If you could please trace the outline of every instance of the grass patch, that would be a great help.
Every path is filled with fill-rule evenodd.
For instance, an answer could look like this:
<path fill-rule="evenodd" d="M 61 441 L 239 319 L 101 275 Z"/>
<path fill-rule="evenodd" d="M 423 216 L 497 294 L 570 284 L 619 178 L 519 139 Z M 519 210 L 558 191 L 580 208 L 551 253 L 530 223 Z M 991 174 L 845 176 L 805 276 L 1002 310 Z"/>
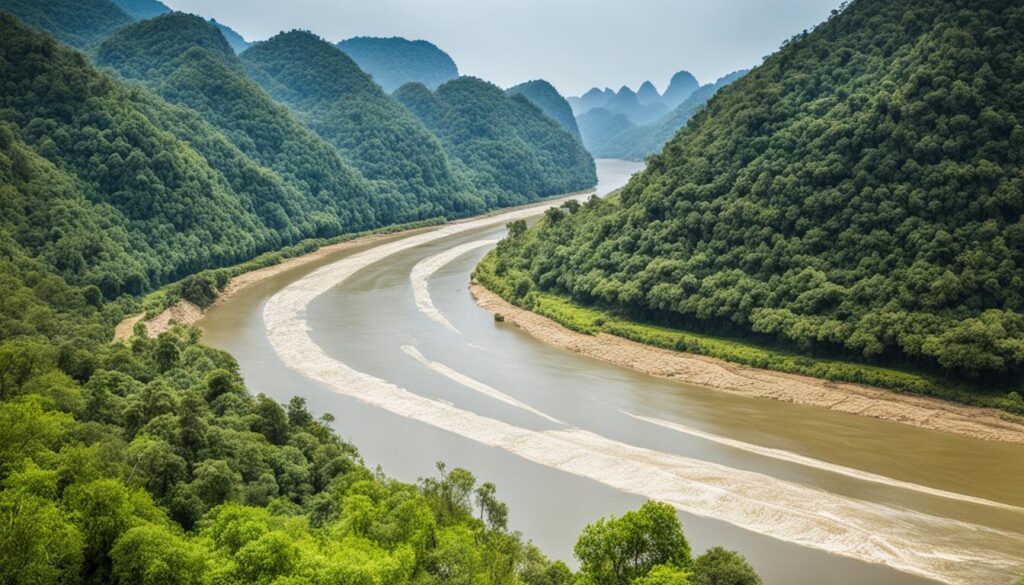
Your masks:
<path fill-rule="evenodd" d="M 743 365 L 786 373 L 798 374 L 832 381 L 857 383 L 884 388 L 903 393 L 936 397 L 967 404 L 997 408 L 1016 415 L 1024 415 L 1024 401 L 1016 391 L 1005 394 L 986 393 L 924 373 L 841 360 L 812 357 L 747 341 L 730 339 L 627 320 L 610 311 L 580 304 L 566 297 L 535 290 L 527 276 L 510 269 L 498 275 L 496 252 L 490 251 L 473 273 L 474 280 L 511 303 L 546 317 L 571 330 L 590 335 L 604 333 L 665 349 L 703 355 Z M 1022 421 L 1019 417 L 1008 415 L 1005 420 Z"/>

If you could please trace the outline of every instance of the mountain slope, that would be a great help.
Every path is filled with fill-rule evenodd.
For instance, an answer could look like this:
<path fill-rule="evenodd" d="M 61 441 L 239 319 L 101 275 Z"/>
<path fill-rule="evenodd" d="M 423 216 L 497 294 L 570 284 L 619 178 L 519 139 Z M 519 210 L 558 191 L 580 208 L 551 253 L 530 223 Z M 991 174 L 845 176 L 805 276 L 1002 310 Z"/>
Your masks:
<path fill-rule="evenodd" d="M 220 31 L 236 54 L 240 54 L 253 44 L 248 41 L 239 33 L 230 27 L 211 18 L 207 21 Z"/>
<path fill-rule="evenodd" d="M 413 116 L 397 102 L 388 96 L 342 51 L 308 32 L 292 31 L 254 45 L 240 56 L 252 76 L 276 99 L 290 106 L 307 125 L 341 150 L 368 178 L 388 181 L 410 199 L 403 204 L 417 217 L 444 215 L 465 215 L 484 210 L 488 204 L 449 158 L 439 141 Z"/>
<path fill-rule="evenodd" d="M 842 355 L 929 368 L 947 375 L 980 377 L 983 386 L 1024 380 L 1024 127 L 1024 61 L 1024 9 L 1017 2 L 988 2 L 983 9 L 962 1 L 858 0 L 807 35 L 802 35 L 713 99 L 625 189 L 619 202 L 599 203 L 546 224 L 529 246 L 507 246 L 501 261 L 524 270 L 538 286 L 666 322 L 784 342 L 807 352 Z"/>
<path fill-rule="evenodd" d="M 677 107 L 655 122 L 639 126 L 635 125 L 623 126 L 616 132 L 613 126 L 598 133 L 592 131 L 587 147 L 593 155 L 602 158 L 617 158 L 631 160 L 642 160 L 647 156 L 658 152 L 719 90 L 743 76 L 747 71 L 738 71 L 725 76 L 714 83 L 705 85 L 696 90 Z"/>
<path fill-rule="evenodd" d="M 373 185 L 348 163 L 335 148 L 300 123 L 288 109 L 274 102 L 245 72 L 244 67 L 217 29 L 200 17 L 178 13 L 173 13 L 124 28 L 102 44 L 96 55 L 99 63 L 116 69 L 127 78 L 139 80 L 170 102 L 188 106 L 221 131 L 236 147 L 261 165 L 275 171 L 286 184 L 297 192 L 292 209 L 302 237 L 324 236 L 346 231 L 356 231 L 404 219 L 384 197 L 396 198 L 397 194 Z"/>
<path fill-rule="evenodd" d="M 673 75 L 666 90 L 662 96 L 662 101 L 670 110 L 676 108 L 688 98 L 695 91 L 699 88 L 699 84 L 695 77 L 687 71 L 683 70 Z"/>
<path fill-rule="evenodd" d="M 23 145 L 48 162 L 72 183 L 109 227 L 104 233 L 114 239 L 100 242 L 99 236 L 61 241 L 60 259 L 53 260 L 73 283 L 96 284 L 109 298 L 125 293 L 136 294 L 204 268 L 235 263 L 294 240 L 307 228 L 302 223 L 318 221 L 295 208 L 301 196 L 278 176 L 255 163 L 191 110 L 172 106 L 139 87 L 128 87 L 91 67 L 80 53 L 63 47 L 7 15 L 0 15 L 0 48 L 5 59 L 0 62 L 0 106 Z M 18 240 L 36 256 L 45 242 L 34 235 Z M 107 270 L 109 259 L 131 257 L 118 270 Z M 46 198 L 40 204 L 63 205 L 58 200 Z"/>
<path fill-rule="evenodd" d="M 578 138 L 581 136 L 570 105 L 565 99 L 551 84 L 544 80 L 533 80 L 509 88 L 506 92 L 511 95 L 522 95 L 539 108 L 549 117 L 557 122 L 565 129 Z"/>
<path fill-rule="evenodd" d="M 637 128 L 624 114 L 614 112 L 602 107 L 597 107 L 589 110 L 576 118 L 580 131 L 583 143 L 590 153 L 598 158 L 602 158 L 602 154 L 606 149 L 606 145 L 619 135 Z"/>
<path fill-rule="evenodd" d="M 543 197 L 590 188 L 597 182 L 594 162 L 577 139 L 521 95 L 510 96 L 493 84 L 471 77 L 463 77 L 443 84 L 432 94 L 423 84 L 408 84 L 397 91 L 395 97 L 420 118 L 427 127 L 437 135 L 448 150 L 477 174 L 478 184 L 488 189 L 494 185 L 501 193 L 501 203 L 505 205 L 524 203 Z"/>
<path fill-rule="evenodd" d="M 113 0 L 119 7 L 135 20 L 146 20 L 172 11 L 170 8 L 158 0 Z"/>
<path fill-rule="evenodd" d="M 389 94 L 406 83 L 419 82 L 431 89 L 435 89 L 444 82 L 457 78 L 459 74 L 456 64 L 448 54 L 430 42 L 422 40 L 411 41 L 400 37 L 383 38 L 371 37 L 355 37 L 340 42 L 336 45 L 363 69 Z"/>
<path fill-rule="evenodd" d="M 131 23 L 133 18 L 110 0 L 0 0 L 0 10 L 10 12 L 29 25 L 49 33 L 61 42 L 77 48 L 86 48 L 102 40 L 119 28 Z"/>

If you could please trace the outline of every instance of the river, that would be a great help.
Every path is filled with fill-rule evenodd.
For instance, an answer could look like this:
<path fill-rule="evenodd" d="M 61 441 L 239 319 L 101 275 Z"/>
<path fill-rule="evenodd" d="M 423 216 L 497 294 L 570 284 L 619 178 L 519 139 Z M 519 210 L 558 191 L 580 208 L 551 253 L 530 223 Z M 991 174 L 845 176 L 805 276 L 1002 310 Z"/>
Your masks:
<path fill-rule="evenodd" d="M 551 556 L 570 561 L 576 536 L 589 521 L 635 508 L 651 496 L 675 504 L 695 551 L 718 543 L 742 552 L 770 585 L 967 583 L 1007 584 L 1024 571 L 1024 448 L 930 431 L 896 423 L 764 399 L 747 398 L 643 375 L 542 344 L 514 327 L 494 321 L 467 293 L 468 274 L 486 251 L 505 233 L 503 218 L 457 224 L 411 237 L 400 235 L 335 254 L 256 283 L 210 311 L 199 323 L 208 344 L 234 354 L 251 389 L 282 401 L 303 395 L 312 411 L 334 413 L 337 432 L 358 446 L 368 464 L 406 482 L 434 473 L 435 460 L 470 469 L 481 481 L 493 481 L 510 508 L 510 524 Z M 604 159 L 598 163 L 601 195 L 623 185 L 638 164 Z"/>

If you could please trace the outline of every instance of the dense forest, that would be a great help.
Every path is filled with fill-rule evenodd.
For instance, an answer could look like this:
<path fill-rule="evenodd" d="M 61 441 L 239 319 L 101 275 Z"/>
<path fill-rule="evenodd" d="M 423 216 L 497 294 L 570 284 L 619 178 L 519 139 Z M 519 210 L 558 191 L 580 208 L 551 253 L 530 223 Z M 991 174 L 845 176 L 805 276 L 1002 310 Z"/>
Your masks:
<path fill-rule="evenodd" d="M 593 160 L 578 140 L 522 95 L 509 95 L 493 84 L 471 77 L 463 77 L 446 83 L 433 92 L 421 84 L 406 84 L 393 95 L 419 118 L 442 142 L 447 150 L 473 171 L 477 183 L 483 190 L 500 192 L 500 203 L 506 205 L 528 202 L 537 198 L 589 188 L 596 182 L 596 172 Z"/>
<path fill-rule="evenodd" d="M 509 88 L 505 91 L 511 95 L 522 95 L 539 108 L 550 118 L 556 121 L 565 129 L 578 138 L 581 137 L 571 107 L 564 97 L 548 82 L 544 80 L 532 80 Z"/>
<path fill-rule="evenodd" d="M 484 198 L 464 171 L 452 161 L 439 141 L 419 120 L 388 95 L 341 50 L 309 32 L 292 31 L 255 44 L 241 56 L 252 77 L 276 99 L 292 107 L 307 125 L 341 150 L 370 179 L 389 181 L 405 196 L 411 196 L 416 215 L 423 217 L 448 213 L 457 216 L 481 212 L 497 200 Z"/>
<path fill-rule="evenodd" d="M 65 44 L 81 49 L 88 49 L 111 34 L 119 28 L 132 22 L 134 18 L 110 0 L 0 0 L 0 10 L 16 15 L 19 19 L 36 28 L 47 32 Z"/>
<path fill-rule="evenodd" d="M 136 20 L 143 20 L 153 18 L 172 11 L 170 8 L 158 0 L 113 0 L 119 7 Z"/>
<path fill-rule="evenodd" d="M 559 292 L 582 302 L 616 308 L 640 319 L 785 344 L 811 355 L 837 355 L 874 362 L 922 368 L 989 389 L 1018 385 L 1024 377 L 1024 66 L 1024 7 L 1017 2 L 857 0 L 809 33 L 795 37 L 753 71 L 714 97 L 621 193 L 621 198 L 550 212 L 540 229 L 513 238 L 498 249 L 499 269 L 523 279 L 517 288 Z M 1002 403 L 1024 412 L 1016 393 Z"/>
<path fill-rule="evenodd" d="M 447 53 L 435 45 L 425 40 L 410 40 L 399 37 L 382 38 L 376 37 L 354 37 L 337 43 L 338 47 L 344 52 L 364 71 L 389 94 L 407 83 L 421 83 L 431 89 L 435 89 L 442 84 L 459 77 L 459 72 L 455 62 Z"/>
<path fill-rule="evenodd" d="M 595 108 L 580 116 L 584 142 L 590 152 L 597 158 L 616 158 L 630 160 L 643 160 L 649 155 L 660 152 L 667 142 L 721 89 L 745 75 L 747 71 L 738 71 L 723 77 L 713 83 L 706 84 L 689 94 L 676 108 L 650 124 L 636 125 L 626 120 L 622 114 L 611 113 L 604 108 Z"/>

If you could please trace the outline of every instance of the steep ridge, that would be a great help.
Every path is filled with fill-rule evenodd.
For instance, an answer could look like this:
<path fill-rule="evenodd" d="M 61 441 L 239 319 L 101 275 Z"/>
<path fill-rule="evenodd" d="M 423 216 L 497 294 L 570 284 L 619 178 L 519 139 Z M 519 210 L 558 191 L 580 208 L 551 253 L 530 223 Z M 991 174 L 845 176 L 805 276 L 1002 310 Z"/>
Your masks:
<path fill-rule="evenodd" d="M 489 204 L 469 179 L 449 158 L 441 144 L 415 117 L 389 96 L 341 50 L 307 31 L 290 31 L 254 45 L 240 56 L 251 75 L 271 96 L 293 108 L 303 122 L 342 151 L 368 178 L 388 181 L 411 200 L 401 202 L 409 206 L 416 218 L 442 215 L 461 216 L 483 211 Z"/>
<path fill-rule="evenodd" d="M 570 105 L 562 95 L 548 82 L 544 80 L 533 80 L 516 85 L 506 90 L 509 95 L 522 95 L 541 110 L 550 118 L 556 121 L 565 129 L 578 138 L 581 136 Z"/>
<path fill-rule="evenodd" d="M 97 53 L 97 63 L 117 69 L 126 78 L 142 81 L 152 90 L 170 102 L 188 106 L 223 133 L 240 150 L 260 164 L 276 172 L 286 184 L 297 192 L 292 205 L 283 210 L 297 225 L 296 237 L 321 237 L 405 220 L 415 210 L 396 207 L 398 194 L 386 186 L 371 184 L 331 145 L 300 123 L 286 107 L 278 104 L 248 77 L 242 64 L 218 30 L 198 16 L 173 13 L 124 28 L 102 44 Z"/>
<path fill-rule="evenodd" d="M 501 247 L 499 262 L 542 289 L 570 294 L 578 300 L 618 308 L 636 317 L 785 344 L 806 353 L 864 359 L 874 363 L 919 367 L 974 386 L 957 397 L 1024 412 L 1024 404 L 1016 393 L 1005 394 L 1024 380 L 1024 223 L 1022 219 L 1024 83 L 1019 55 L 1024 48 L 1024 8 L 1013 2 L 972 3 L 944 0 L 923 5 L 909 0 L 857 0 L 810 33 L 796 37 L 762 65 L 711 100 L 624 191 L 619 201 L 590 204 L 576 213 L 553 214 L 541 229 Z M 914 391 L 946 392 L 942 384 Z"/>
<path fill-rule="evenodd" d="M 420 84 L 409 84 L 396 91 L 395 96 L 440 138 L 446 149 L 475 172 L 479 184 L 488 189 L 493 186 L 500 194 L 500 203 L 507 205 L 528 202 L 543 197 L 590 188 L 596 183 L 596 172 L 593 160 L 577 139 L 521 95 L 510 96 L 493 84 L 471 77 L 464 77 L 443 84 L 435 93 Z"/>
<path fill-rule="evenodd" d="M 144 20 L 152 18 L 168 13 L 172 11 L 169 7 L 158 0 L 114 0 L 112 1 L 135 20 Z"/>
<path fill-rule="evenodd" d="M 384 38 L 372 37 L 355 37 L 340 42 L 336 45 L 364 70 L 389 94 L 406 83 L 415 82 L 421 83 L 433 90 L 443 83 L 459 77 L 459 72 L 455 62 L 448 54 L 435 45 L 425 40 L 410 40 L 399 37 Z"/>

